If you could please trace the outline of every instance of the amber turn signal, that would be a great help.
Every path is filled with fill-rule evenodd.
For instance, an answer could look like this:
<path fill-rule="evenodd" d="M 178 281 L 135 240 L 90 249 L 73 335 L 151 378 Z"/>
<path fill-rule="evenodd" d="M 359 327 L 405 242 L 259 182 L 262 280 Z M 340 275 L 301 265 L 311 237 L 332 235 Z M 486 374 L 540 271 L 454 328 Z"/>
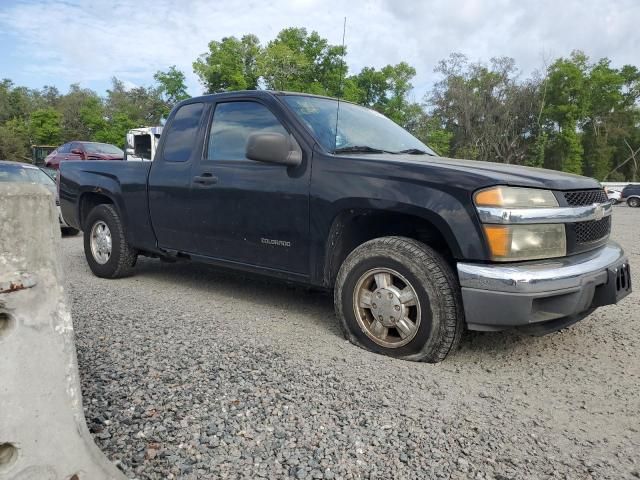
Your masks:
<path fill-rule="evenodd" d="M 511 237 L 510 232 L 510 228 L 506 226 L 492 225 L 485 225 L 484 228 L 487 241 L 493 258 L 498 258 L 507 257 L 510 252 Z"/>

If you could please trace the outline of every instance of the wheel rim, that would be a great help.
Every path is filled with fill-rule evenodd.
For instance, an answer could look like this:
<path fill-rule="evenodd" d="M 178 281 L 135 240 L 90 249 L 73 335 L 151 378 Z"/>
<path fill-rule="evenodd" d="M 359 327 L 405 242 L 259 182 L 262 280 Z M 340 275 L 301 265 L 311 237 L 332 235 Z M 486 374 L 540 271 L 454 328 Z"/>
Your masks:
<path fill-rule="evenodd" d="M 355 315 L 360 327 L 365 334 L 378 345 L 388 348 L 399 348 L 410 342 L 417 334 L 421 320 L 421 314 L 420 303 L 415 289 L 406 278 L 394 270 L 387 268 L 376 268 L 368 271 L 362 275 L 356 284 L 353 301 Z"/>
<path fill-rule="evenodd" d="M 90 245 L 93 258 L 100 264 L 106 264 L 110 258 L 112 251 L 112 243 L 111 232 L 105 222 L 101 221 L 97 221 L 92 227 L 90 235 Z"/>
<path fill-rule="evenodd" d="M 631 200 L 630 198 L 629 204 L 633 207 L 638 207 L 639 204 L 640 206 L 640 200 L 636 199 L 637 198 L 632 198 Z"/>

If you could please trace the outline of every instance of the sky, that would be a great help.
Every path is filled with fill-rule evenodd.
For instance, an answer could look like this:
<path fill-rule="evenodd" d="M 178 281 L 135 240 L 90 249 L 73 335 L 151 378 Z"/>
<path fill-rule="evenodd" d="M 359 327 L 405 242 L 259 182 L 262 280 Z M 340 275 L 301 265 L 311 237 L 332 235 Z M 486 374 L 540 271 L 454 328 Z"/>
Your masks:
<path fill-rule="evenodd" d="M 202 94 L 202 88 L 192 70 L 192 62 L 207 49 L 208 41 L 254 32 L 264 44 L 285 27 L 303 27 L 314 30 L 334 44 L 341 44 L 343 20 L 347 16 L 346 42 L 348 71 L 355 74 L 364 66 L 380 67 L 405 61 L 417 69 L 412 95 L 417 102 L 438 78 L 433 70 L 437 62 L 453 52 L 462 52 L 474 60 L 486 61 L 495 56 L 512 56 L 525 76 L 542 68 L 553 59 L 579 48 L 593 59 L 609 57 L 615 67 L 630 63 L 640 67 L 640 0 L 371 0 L 246 0 L 240 1 L 198 0 L 0 0 L 0 78 L 11 78 L 15 84 L 36 88 L 51 84 L 65 93 L 72 82 L 104 94 L 114 75 L 132 87 L 152 85 L 154 72 L 175 65 L 186 74 L 189 94 Z"/>

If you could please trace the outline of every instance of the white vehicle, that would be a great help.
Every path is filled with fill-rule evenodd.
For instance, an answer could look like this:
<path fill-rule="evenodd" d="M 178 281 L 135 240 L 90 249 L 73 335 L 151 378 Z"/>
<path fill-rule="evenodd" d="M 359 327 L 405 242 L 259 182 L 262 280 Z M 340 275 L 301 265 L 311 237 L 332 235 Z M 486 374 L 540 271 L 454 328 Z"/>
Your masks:
<path fill-rule="evenodd" d="M 125 159 L 128 161 L 152 161 L 155 156 L 156 151 L 163 128 L 161 125 L 154 127 L 142 127 L 129 130 L 126 135 L 126 140 Z"/>
<path fill-rule="evenodd" d="M 605 190 L 607 194 L 609 200 L 612 200 L 614 204 L 620 203 L 621 199 L 621 191 L 615 190 L 605 187 Z"/>

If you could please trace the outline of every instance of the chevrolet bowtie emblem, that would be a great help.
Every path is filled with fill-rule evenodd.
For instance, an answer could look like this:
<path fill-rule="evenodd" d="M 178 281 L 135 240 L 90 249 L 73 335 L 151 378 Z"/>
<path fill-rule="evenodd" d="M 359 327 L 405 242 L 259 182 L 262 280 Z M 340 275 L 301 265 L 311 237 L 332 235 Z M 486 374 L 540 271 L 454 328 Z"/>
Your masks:
<path fill-rule="evenodd" d="M 595 209 L 594 212 L 594 219 L 597 221 L 601 220 L 604 216 L 604 209 L 602 205 L 598 204 L 594 204 Z"/>

